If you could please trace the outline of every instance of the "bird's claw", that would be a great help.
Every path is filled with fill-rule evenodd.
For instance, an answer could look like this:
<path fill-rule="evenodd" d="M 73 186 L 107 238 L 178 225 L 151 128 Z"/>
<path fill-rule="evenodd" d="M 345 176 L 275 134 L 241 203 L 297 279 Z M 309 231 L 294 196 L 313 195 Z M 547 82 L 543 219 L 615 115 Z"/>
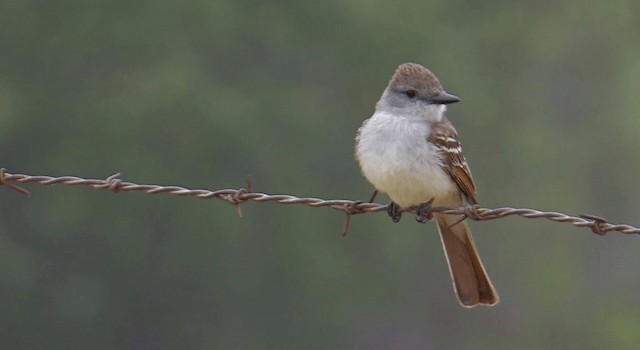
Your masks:
<path fill-rule="evenodd" d="M 392 202 L 388 205 L 387 210 L 388 214 L 391 218 L 394 223 L 398 223 L 401 219 L 402 213 L 400 210 L 400 208 L 396 203 Z"/>
<path fill-rule="evenodd" d="M 416 221 L 420 223 L 425 223 L 429 221 L 433 218 L 432 208 L 432 204 L 434 200 L 434 198 L 433 198 L 427 202 L 423 203 L 419 205 L 416 211 L 417 216 L 416 217 Z"/>

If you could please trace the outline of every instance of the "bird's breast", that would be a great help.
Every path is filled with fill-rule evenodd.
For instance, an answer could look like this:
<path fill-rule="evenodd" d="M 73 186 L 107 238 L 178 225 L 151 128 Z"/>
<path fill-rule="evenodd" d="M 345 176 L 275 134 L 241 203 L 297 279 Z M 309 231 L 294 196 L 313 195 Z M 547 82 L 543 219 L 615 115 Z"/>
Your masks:
<path fill-rule="evenodd" d="M 356 155 L 364 176 L 379 190 L 387 193 L 394 202 L 402 207 L 406 207 L 420 204 L 435 198 L 435 205 L 449 205 L 461 201 L 455 184 L 447 173 L 442 169 L 440 157 L 435 146 L 426 140 L 431 130 L 428 121 L 417 119 L 407 119 L 382 112 L 378 112 L 363 124 L 359 131 L 356 146 Z"/>

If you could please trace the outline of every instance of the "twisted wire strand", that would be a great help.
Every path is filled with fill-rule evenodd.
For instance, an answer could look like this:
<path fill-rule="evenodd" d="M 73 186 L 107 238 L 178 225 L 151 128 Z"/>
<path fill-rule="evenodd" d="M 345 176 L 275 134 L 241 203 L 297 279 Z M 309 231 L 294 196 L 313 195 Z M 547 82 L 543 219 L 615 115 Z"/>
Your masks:
<path fill-rule="evenodd" d="M 346 234 L 350 216 L 358 214 L 386 211 L 388 206 L 383 204 L 344 199 L 326 199 L 311 197 L 301 197 L 285 194 L 269 194 L 251 191 L 251 182 L 249 178 L 247 188 L 211 190 L 203 189 L 191 189 L 180 186 L 170 186 L 151 184 L 138 184 L 121 180 L 119 173 L 112 175 L 105 179 L 89 179 L 73 176 L 62 176 L 58 177 L 37 175 L 16 174 L 8 173 L 3 167 L 0 171 L 0 184 L 18 192 L 29 195 L 29 191 L 15 184 L 63 185 L 72 186 L 87 186 L 97 189 L 106 189 L 115 192 L 143 192 L 149 194 L 166 194 L 176 196 L 191 196 L 202 199 L 219 199 L 234 205 L 241 217 L 240 205 L 247 201 L 264 202 L 273 202 L 281 204 L 300 204 L 312 207 L 327 207 L 344 212 L 347 216 L 342 234 Z M 627 234 L 640 234 L 640 228 L 625 224 L 614 224 L 601 217 L 587 214 L 573 216 L 558 212 L 544 211 L 527 208 L 514 208 L 510 207 L 490 208 L 475 206 L 461 207 L 433 207 L 430 211 L 447 214 L 458 215 L 478 221 L 492 220 L 514 215 L 534 219 L 541 218 L 557 222 L 569 223 L 578 227 L 588 227 L 595 233 L 603 235 L 608 232 L 615 231 Z M 417 208 L 407 208 L 402 211 L 415 213 Z"/>

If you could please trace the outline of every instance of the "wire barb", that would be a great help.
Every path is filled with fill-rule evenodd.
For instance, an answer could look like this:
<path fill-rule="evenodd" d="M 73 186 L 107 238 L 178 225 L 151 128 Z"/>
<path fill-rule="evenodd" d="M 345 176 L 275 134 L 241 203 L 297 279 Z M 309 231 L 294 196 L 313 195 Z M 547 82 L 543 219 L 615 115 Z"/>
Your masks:
<path fill-rule="evenodd" d="M 241 218 L 243 217 L 243 213 L 241 208 L 240 205 L 246 201 L 242 196 L 250 192 L 247 189 L 241 188 L 235 193 L 227 195 L 227 201 L 229 201 L 235 207 L 238 217 Z"/>
<path fill-rule="evenodd" d="M 49 176 L 38 176 L 8 173 L 5 168 L 0 168 L 0 186 L 4 185 L 11 189 L 30 196 L 30 192 L 12 182 L 23 184 L 30 183 L 45 185 L 87 186 L 97 189 L 107 189 L 115 193 L 140 191 L 149 194 L 157 194 L 164 193 L 175 196 L 191 196 L 202 199 L 219 199 L 234 205 L 239 216 L 243 216 L 239 206 L 247 201 L 264 202 L 273 202 L 281 204 L 301 204 L 313 207 L 327 207 L 344 212 L 347 215 L 343 227 L 342 235 L 347 235 L 351 216 L 359 214 L 386 211 L 387 205 L 377 203 L 340 199 L 325 199 L 310 197 L 299 197 L 283 194 L 274 195 L 252 191 L 252 177 L 247 177 L 247 188 L 233 189 L 222 189 L 213 191 L 204 189 L 191 189 L 179 186 L 167 186 L 148 184 L 138 184 L 121 180 L 119 172 L 104 179 L 88 179 L 72 176 L 53 177 Z M 492 220 L 514 215 L 533 219 L 542 218 L 556 222 L 569 223 L 577 227 L 589 227 L 595 234 L 602 235 L 614 231 L 626 234 L 640 234 L 640 228 L 625 224 L 613 224 L 604 218 L 598 216 L 587 214 L 572 216 L 563 213 L 537 210 L 533 209 L 504 207 L 498 208 L 487 208 L 476 206 L 463 206 L 459 207 L 431 207 L 431 212 L 462 216 L 477 221 Z M 401 209 L 404 212 L 416 213 L 417 207 Z"/>
<path fill-rule="evenodd" d="M 27 190 L 21 187 L 11 183 L 8 180 L 7 174 L 5 168 L 0 168 L 0 186 L 4 185 L 5 186 L 19 193 L 21 193 L 25 195 L 30 196 L 30 192 Z"/>
<path fill-rule="evenodd" d="M 106 181 L 108 183 L 108 187 L 107 188 L 113 192 L 117 193 L 119 191 L 119 187 L 122 182 L 123 181 L 118 178 L 121 176 L 121 173 L 115 173 L 107 178 Z"/>
<path fill-rule="evenodd" d="M 604 224 L 608 224 L 607 220 L 599 216 L 588 214 L 581 214 L 580 217 L 593 220 L 592 224 L 591 229 L 594 233 L 602 236 L 606 234 L 607 232 L 603 226 Z"/>
<path fill-rule="evenodd" d="M 342 233 L 342 237 L 346 237 L 348 233 L 351 216 L 359 214 L 367 213 L 358 206 L 364 203 L 360 200 L 356 200 L 346 204 L 344 210 L 346 214 L 345 220 L 343 226 Z"/>

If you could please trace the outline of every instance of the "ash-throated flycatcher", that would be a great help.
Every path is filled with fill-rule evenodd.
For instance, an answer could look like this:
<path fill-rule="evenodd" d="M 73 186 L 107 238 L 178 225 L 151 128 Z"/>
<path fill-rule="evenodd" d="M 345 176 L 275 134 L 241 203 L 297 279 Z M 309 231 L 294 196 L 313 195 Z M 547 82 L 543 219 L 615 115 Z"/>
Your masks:
<path fill-rule="evenodd" d="M 437 77 L 429 70 L 418 64 L 406 63 L 399 66 L 377 104 L 374 114 L 361 125 L 356 138 L 356 156 L 363 174 L 376 189 L 387 193 L 393 202 L 389 205 L 389 214 L 396 223 L 400 218 L 400 208 L 418 206 L 419 221 L 424 222 L 430 206 L 453 206 L 477 204 L 476 189 L 454 127 L 444 115 L 447 104 L 458 102 L 459 98 L 445 92 Z M 456 294 L 462 306 L 471 307 L 478 305 L 494 305 L 499 302 L 499 298 L 484 269 L 475 247 L 468 225 L 457 216 L 434 213 Z"/>

